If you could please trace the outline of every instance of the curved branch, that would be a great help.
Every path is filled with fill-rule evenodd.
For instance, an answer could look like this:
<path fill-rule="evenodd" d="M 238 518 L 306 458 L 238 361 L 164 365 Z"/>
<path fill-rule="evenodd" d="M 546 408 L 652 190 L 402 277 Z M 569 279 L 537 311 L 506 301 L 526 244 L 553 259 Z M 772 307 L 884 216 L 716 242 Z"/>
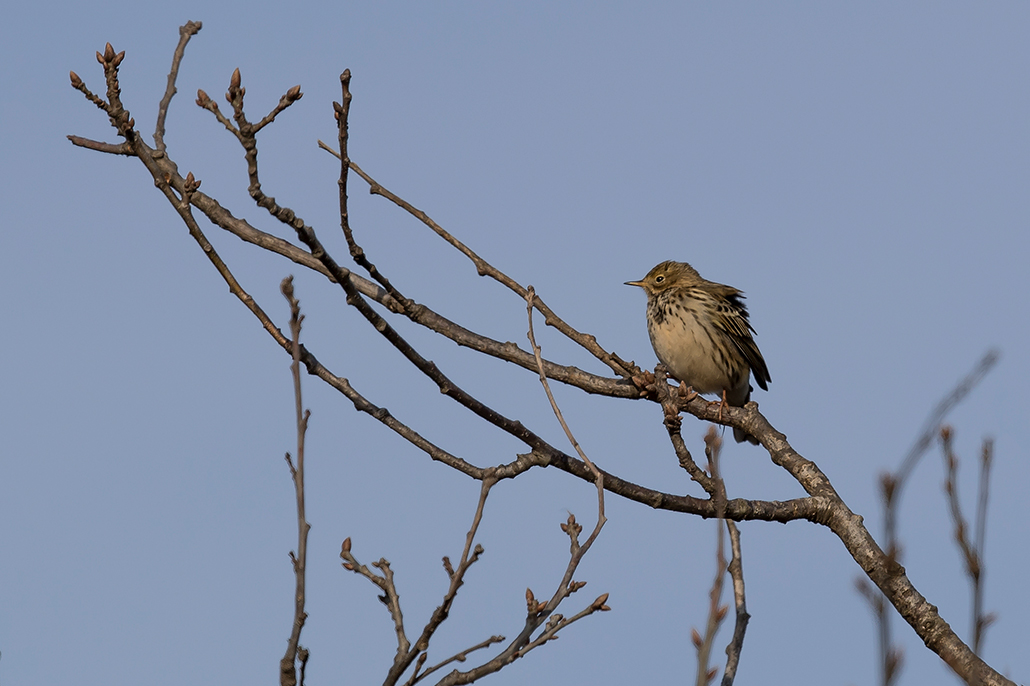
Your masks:
<path fill-rule="evenodd" d="M 116 154 L 134 154 L 140 159 L 208 257 L 240 299 L 284 349 L 292 353 L 292 345 L 239 285 L 200 231 L 189 209 L 194 205 L 220 227 L 334 279 L 346 290 L 349 301 L 425 374 L 471 411 L 531 446 L 531 452 L 490 472 L 503 479 L 537 465 L 553 466 L 592 483 L 596 477 L 586 464 L 556 449 L 516 421 L 505 418 L 460 389 L 397 334 L 364 298 L 368 297 L 382 303 L 462 345 L 535 371 L 538 365 L 532 355 L 511 343 L 502 343 L 469 331 L 422 306 L 402 307 L 380 287 L 358 277 L 336 264 L 302 222 L 291 222 L 311 253 L 247 225 L 195 188 L 197 183 L 179 176 L 175 165 L 163 152 L 143 144 L 130 113 L 121 104 L 117 69 L 124 56 L 109 45 L 97 57 L 103 66 L 107 88 L 107 102 L 91 94 L 74 74 L 71 83 L 106 112 L 125 144 L 116 146 L 71 137 L 74 144 Z M 787 502 L 736 500 L 720 503 L 653 491 L 602 472 L 605 490 L 654 507 L 712 517 L 782 521 L 805 519 L 826 526 L 839 537 L 853 558 L 928 646 L 968 683 L 1012 684 L 974 654 L 909 581 L 903 568 L 881 550 L 858 516 L 849 509 L 817 466 L 794 451 L 783 434 L 776 432 L 752 401 L 743 408 L 723 407 L 696 397 L 679 397 L 677 407 L 701 419 L 742 429 L 759 440 L 776 464 L 792 475 L 810 496 Z M 607 378 L 548 362 L 540 364 L 548 377 L 593 393 L 623 398 L 640 398 L 636 369 L 600 348 L 593 337 L 569 328 L 537 298 L 532 301 L 550 323 L 624 378 Z M 425 214 L 404 202 L 402 206 L 471 258 L 482 274 L 488 274 L 521 295 L 526 291 L 433 223 Z M 331 376 L 306 351 L 299 356 L 311 372 L 328 379 L 345 394 L 345 381 Z M 433 456 L 474 478 L 484 478 L 481 470 L 437 451 Z M 415 434 L 411 442 L 427 452 L 436 449 Z M 386 424 L 388 414 L 378 408 L 370 412 Z M 657 390 L 644 391 L 648 399 L 658 401 Z M 381 186 L 368 178 L 374 192 L 385 194 Z M 241 128 L 249 125 L 241 116 L 236 119 Z M 362 174 L 352 162 L 347 166 Z"/>

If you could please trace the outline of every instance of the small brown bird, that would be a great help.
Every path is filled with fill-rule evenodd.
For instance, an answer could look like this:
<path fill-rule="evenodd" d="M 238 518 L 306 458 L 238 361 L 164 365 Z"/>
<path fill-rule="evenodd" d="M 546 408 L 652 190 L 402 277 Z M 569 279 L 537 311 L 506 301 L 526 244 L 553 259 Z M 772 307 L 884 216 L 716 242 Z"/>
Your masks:
<path fill-rule="evenodd" d="M 672 376 L 701 394 L 720 393 L 723 403 L 740 407 L 749 401 L 752 388 L 748 380 L 752 372 L 758 385 L 765 391 L 771 380 L 767 366 L 753 338 L 743 293 L 735 288 L 705 280 L 687 263 L 667 261 L 656 265 L 641 281 L 632 281 L 625 284 L 643 288 L 647 295 L 647 321 L 649 336 L 656 355 Z M 734 437 L 738 443 L 747 440 L 757 445 L 757 439 L 734 427 Z"/>

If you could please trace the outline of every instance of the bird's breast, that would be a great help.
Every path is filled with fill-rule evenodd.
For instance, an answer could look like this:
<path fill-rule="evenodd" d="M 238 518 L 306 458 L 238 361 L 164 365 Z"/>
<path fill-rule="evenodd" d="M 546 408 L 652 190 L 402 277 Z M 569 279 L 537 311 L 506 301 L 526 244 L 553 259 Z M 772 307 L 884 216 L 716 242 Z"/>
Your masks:
<path fill-rule="evenodd" d="M 726 353 L 725 343 L 717 344 L 717 337 L 725 336 L 714 328 L 702 304 L 688 298 L 672 299 L 655 298 L 648 306 L 648 332 L 656 355 L 672 376 L 690 386 L 699 393 L 720 393 L 725 390 L 733 394 L 743 379 L 743 389 L 746 395 L 748 367 L 742 370 Z"/>

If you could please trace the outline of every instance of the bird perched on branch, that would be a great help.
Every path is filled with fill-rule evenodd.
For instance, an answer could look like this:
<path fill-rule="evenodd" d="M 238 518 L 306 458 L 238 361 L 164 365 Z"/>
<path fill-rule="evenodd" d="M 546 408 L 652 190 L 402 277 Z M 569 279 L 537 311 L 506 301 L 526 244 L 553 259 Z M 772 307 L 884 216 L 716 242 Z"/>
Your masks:
<path fill-rule="evenodd" d="M 720 393 L 723 404 L 741 407 L 749 401 L 752 388 L 749 381 L 752 372 L 758 386 L 765 390 L 771 380 L 767 366 L 753 338 L 743 293 L 738 289 L 704 279 L 687 263 L 665 261 L 654 267 L 641 281 L 631 281 L 626 284 L 641 287 L 647 293 L 647 323 L 650 340 L 658 358 L 672 376 L 701 394 Z M 734 437 L 738 443 L 747 440 L 757 445 L 757 439 L 734 427 Z"/>

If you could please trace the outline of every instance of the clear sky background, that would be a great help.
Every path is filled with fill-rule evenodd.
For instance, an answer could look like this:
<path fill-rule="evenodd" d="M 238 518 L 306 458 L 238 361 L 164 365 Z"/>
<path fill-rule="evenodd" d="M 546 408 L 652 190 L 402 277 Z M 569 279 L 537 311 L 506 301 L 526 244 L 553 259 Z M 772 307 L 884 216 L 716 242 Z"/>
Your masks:
<path fill-rule="evenodd" d="M 379 181 L 425 211 L 608 348 L 651 368 L 642 292 L 623 286 L 666 258 L 691 262 L 706 278 L 743 288 L 774 383 L 755 397 L 772 423 L 826 472 L 848 504 L 881 534 L 877 475 L 900 464 L 932 406 L 992 347 L 1003 355 L 992 373 L 953 414 L 967 513 L 975 500 L 975 458 L 984 436 L 996 439 L 986 558 L 986 609 L 999 613 L 983 651 L 988 663 L 1020 682 L 1030 678 L 1028 401 L 1030 117 L 1030 6 L 1023 3 L 702 4 L 698 3 L 127 3 L 19 3 L 8 8 L 0 35 L 0 196 L 4 209 L 0 275 L 4 332 L 0 361 L 0 681 L 6 684 L 274 684 L 292 616 L 293 491 L 282 455 L 295 444 L 288 359 L 223 284 L 137 161 L 73 148 L 65 134 L 116 140 L 105 116 L 67 85 L 70 68 L 102 93 L 96 49 L 124 50 L 122 96 L 144 132 L 150 134 L 180 24 L 194 18 L 205 25 L 188 48 L 168 122 L 169 153 L 225 205 L 267 231 L 289 235 L 248 199 L 242 149 L 194 100 L 197 87 L 221 101 L 232 70 L 240 67 L 253 120 L 298 82 L 306 95 L 259 138 L 265 191 L 301 214 L 344 259 L 337 214 L 337 163 L 315 144 L 336 139 L 331 106 L 343 68 L 353 70 L 352 157 Z M 395 650 L 393 627 L 371 584 L 339 567 L 339 542 L 351 535 L 359 560 L 391 559 L 411 632 L 422 625 L 446 588 L 440 556 L 458 557 L 475 505 L 478 484 L 435 463 L 312 378 L 304 379 L 310 409 L 309 456 L 309 684 L 380 683 Z M 576 576 L 590 584 L 561 609 L 568 616 L 604 591 L 613 610 L 568 628 L 559 639 L 488 680 L 494 684 L 693 682 L 691 626 L 703 627 L 714 564 L 715 524 L 608 497 L 608 525 Z M 741 526 L 750 620 L 738 684 L 876 684 L 873 616 L 852 585 L 860 570 L 834 536 L 815 525 L 754 523 Z M 288 313 L 277 284 L 293 272 L 307 318 L 304 340 L 331 369 L 428 437 L 480 466 L 508 461 L 524 447 L 470 416 L 385 345 L 330 284 L 210 228 L 206 230 L 244 285 L 284 327 Z M 494 489 L 481 529 L 484 557 L 471 571 L 429 661 L 522 626 L 525 587 L 549 597 L 565 565 L 568 545 L 558 526 L 571 510 L 587 526 L 594 518 L 594 488 L 555 470 L 540 470 Z M 525 307 L 416 222 L 355 182 L 351 216 L 360 243 L 401 289 L 444 314 L 501 340 L 525 341 Z M 646 486 L 701 495 L 677 465 L 655 404 L 595 398 L 559 387 L 557 397 L 583 446 L 600 466 Z M 939 448 L 917 468 L 900 510 L 905 565 L 915 585 L 967 639 L 970 595 L 947 515 Z M 460 384 L 564 447 L 534 375 L 469 353 L 401 322 L 400 329 Z M 759 448 L 729 443 L 723 462 L 730 496 L 783 500 L 803 493 Z M 901 684 L 950 683 L 947 669 L 899 618 L 894 630 L 906 653 Z M 602 374 L 601 365 L 540 326 L 545 355 Z M 697 456 L 706 426 L 687 416 L 683 433 Z"/>

